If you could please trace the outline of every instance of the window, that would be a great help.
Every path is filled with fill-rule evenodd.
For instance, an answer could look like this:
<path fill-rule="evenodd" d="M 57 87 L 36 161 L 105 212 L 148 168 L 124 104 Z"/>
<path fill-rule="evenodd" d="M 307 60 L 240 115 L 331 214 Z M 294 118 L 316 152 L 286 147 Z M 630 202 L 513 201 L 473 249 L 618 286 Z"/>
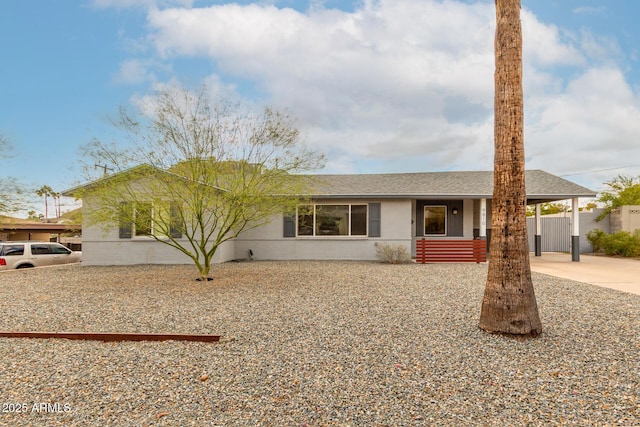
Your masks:
<path fill-rule="evenodd" d="M 315 236 L 345 236 L 349 235 L 349 227 L 350 223 L 349 218 L 349 205 L 317 205 L 315 211 Z"/>
<path fill-rule="evenodd" d="M 447 206 L 425 206 L 424 209 L 424 235 L 446 235 L 446 226 Z"/>
<path fill-rule="evenodd" d="M 182 214 L 179 203 L 174 202 L 170 204 L 169 211 L 169 217 L 170 215 L 169 223 L 169 233 L 170 237 L 175 238 L 182 238 Z"/>
<path fill-rule="evenodd" d="M 46 255 L 51 254 L 50 247 L 49 245 L 45 244 L 32 244 L 31 247 L 31 251 L 32 255 Z"/>
<path fill-rule="evenodd" d="M 24 245 L 20 244 L 8 244 L 6 245 L 0 246 L 0 256 L 20 256 L 24 255 Z"/>
<path fill-rule="evenodd" d="M 60 255 L 62 254 L 67 255 L 71 253 L 71 251 L 65 247 L 61 245 L 55 244 L 50 244 L 49 247 L 51 253 L 54 254 Z"/>
<path fill-rule="evenodd" d="M 303 205 L 298 208 L 297 219 L 297 236 L 367 236 L 367 205 L 346 205 Z"/>
<path fill-rule="evenodd" d="M 119 209 L 119 238 L 132 238 L 132 222 L 133 204 L 130 202 L 121 202 Z"/>
<path fill-rule="evenodd" d="M 351 235 L 363 236 L 367 235 L 367 205 L 351 205 Z"/>
<path fill-rule="evenodd" d="M 314 206 L 310 205 L 306 205 L 298 207 L 298 236 L 314 236 Z"/>
<path fill-rule="evenodd" d="M 152 235 L 153 214 L 152 203 L 139 202 L 135 204 L 134 219 L 134 236 L 148 236 Z"/>
<path fill-rule="evenodd" d="M 151 202 L 123 202 L 120 206 L 119 229 L 119 238 L 126 238 L 163 235 L 167 234 L 173 238 L 178 238 L 182 237 L 180 212 L 177 204 L 171 203 L 164 209 L 155 209 Z"/>

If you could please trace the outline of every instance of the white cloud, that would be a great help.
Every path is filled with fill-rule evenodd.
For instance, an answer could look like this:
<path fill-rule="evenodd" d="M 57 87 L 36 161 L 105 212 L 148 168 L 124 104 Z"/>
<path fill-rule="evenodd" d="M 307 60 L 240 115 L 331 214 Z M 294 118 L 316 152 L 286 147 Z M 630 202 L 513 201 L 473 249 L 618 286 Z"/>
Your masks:
<path fill-rule="evenodd" d="M 293 112 L 311 143 L 329 154 L 329 169 L 342 171 L 399 170 L 490 169 L 493 158 L 493 48 L 495 12 L 491 1 L 471 4 L 454 1 L 414 0 L 366 0 L 352 12 L 325 8 L 317 1 L 305 13 L 264 3 L 246 5 L 228 4 L 199 8 L 150 9 L 148 15 L 149 39 L 164 62 L 187 57 L 208 57 L 216 66 L 209 79 L 228 92 L 237 88 L 228 81 L 244 81 L 260 90 L 260 100 Z M 559 173 L 621 164 L 618 148 L 636 156 L 640 154 L 633 138 L 640 130 L 638 97 L 615 62 L 620 54 L 616 42 L 585 31 L 577 35 L 538 20 L 533 13 L 523 8 L 525 103 L 528 165 Z"/>
<path fill-rule="evenodd" d="M 114 82 L 122 84 L 133 84 L 142 83 L 148 81 L 154 81 L 156 76 L 149 70 L 150 62 L 138 59 L 130 59 L 121 63 L 118 71 L 114 77 Z"/>
<path fill-rule="evenodd" d="M 527 128 L 528 153 L 532 165 L 539 168 L 551 169 L 560 173 L 570 173 L 624 166 L 630 164 L 630 159 L 638 158 L 637 135 L 640 135 L 640 105 L 638 97 L 626 81 L 624 76 L 618 68 L 605 67 L 590 69 L 572 81 L 563 93 L 555 95 L 546 95 L 544 100 L 538 100 L 538 116 Z M 596 186 L 602 181 L 598 176 L 590 185 Z"/>
<path fill-rule="evenodd" d="M 103 8 L 112 8 L 121 9 L 137 7 L 148 8 L 167 7 L 171 6 L 188 7 L 192 7 L 194 0 L 92 0 L 91 3 L 94 7 Z"/>
<path fill-rule="evenodd" d="M 613 61 L 622 55 L 619 45 L 615 40 L 608 37 L 599 36 L 587 31 L 582 31 L 581 40 L 581 48 L 587 56 L 597 61 Z"/>
<path fill-rule="evenodd" d="M 215 59 L 220 72 L 253 81 L 265 93 L 271 102 L 290 109 L 309 130 L 309 141 L 330 152 L 354 154 L 353 163 L 363 158 L 380 159 L 398 151 L 396 147 L 434 159 L 430 167 L 438 167 L 432 154 L 446 146 L 446 151 L 460 150 L 453 141 L 484 140 L 484 135 L 473 136 L 474 129 L 465 122 L 485 123 L 492 113 L 492 70 L 493 9 L 487 5 L 469 6 L 453 2 L 444 3 L 402 0 L 391 2 L 368 2 L 353 13 L 315 7 L 305 13 L 268 6 L 241 6 L 233 4 L 192 10 L 178 9 L 156 10 L 149 14 L 149 25 L 154 29 L 152 38 L 160 54 L 167 59 L 182 56 L 206 56 Z M 463 123 L 464 135 L 448 121 Z"/>
<path fill-rule="evenodd" d="M 584 7 L 580 7 L 574 8 L 572 12 L 576 14 L 600 14 L 604 12 L 607 10 L 606 6 L 599 6 L 595 7 L 589 6 L 582 6 Z"/>
<path fill-rule="evenodd" d="M 571 66 L 582 66 L 586 64 L 586 60 L 582 52 L 579 51 L 577 47 L 569 43 L 573 37 L 572 35 L 562 31 L 555 25 L 548 25 L 538 21 L 534 14 L 526 9 L 522 9 L 521 13 L 523 32 L 523 61 L 527 61 L 537 67 L 542 67 L 562 65 Z"/>

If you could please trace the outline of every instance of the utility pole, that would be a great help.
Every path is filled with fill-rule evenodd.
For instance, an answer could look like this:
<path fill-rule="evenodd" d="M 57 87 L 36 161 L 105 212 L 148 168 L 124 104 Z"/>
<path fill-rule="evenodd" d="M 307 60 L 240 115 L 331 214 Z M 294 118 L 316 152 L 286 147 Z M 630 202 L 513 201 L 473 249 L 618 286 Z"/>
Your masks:
<path fill-rule="evenodd" d="M 103 176 L 106 176 L 108 170 L 113 172 L 114 170 L 114 169 L 105 164 L 105 165 L 94 164 L 94 169 L 102 168 L 103 170 Z"/>

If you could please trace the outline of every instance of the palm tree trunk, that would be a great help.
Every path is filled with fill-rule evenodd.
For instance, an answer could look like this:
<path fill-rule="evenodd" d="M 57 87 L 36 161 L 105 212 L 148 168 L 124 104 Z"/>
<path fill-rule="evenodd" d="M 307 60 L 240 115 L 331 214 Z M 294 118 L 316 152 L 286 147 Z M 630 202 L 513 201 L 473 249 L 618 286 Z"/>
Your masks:
<path fill-rule="evenodd" d="M 526 197 L 525 184 L 522 70 L 522 38 L 520 18 L 520 0 L 496 0 L 495 72 L 494 127 L 495 154 L 494 163 L 494 188 L 492 204 L 492 229 L 489 258 L 489 268 L 482 306 L 479 327 L 488 332 L 536 336 L 542 332 L 532 280 L 529 259 L 526 223 Z"/>

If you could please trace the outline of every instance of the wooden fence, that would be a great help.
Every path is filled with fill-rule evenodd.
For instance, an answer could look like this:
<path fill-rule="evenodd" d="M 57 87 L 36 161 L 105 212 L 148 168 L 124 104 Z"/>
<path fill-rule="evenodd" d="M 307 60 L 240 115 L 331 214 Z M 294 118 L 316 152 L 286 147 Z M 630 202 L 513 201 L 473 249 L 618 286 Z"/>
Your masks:
<path fill-rule="evenodd" d="M 467 240 L 417 239 L 416 244 L 416 262 L 421 263 L 460 262 L 474 262 L 479 263 L 487 261 L 487 249 L 486 240 L 479 239 Z"/>

